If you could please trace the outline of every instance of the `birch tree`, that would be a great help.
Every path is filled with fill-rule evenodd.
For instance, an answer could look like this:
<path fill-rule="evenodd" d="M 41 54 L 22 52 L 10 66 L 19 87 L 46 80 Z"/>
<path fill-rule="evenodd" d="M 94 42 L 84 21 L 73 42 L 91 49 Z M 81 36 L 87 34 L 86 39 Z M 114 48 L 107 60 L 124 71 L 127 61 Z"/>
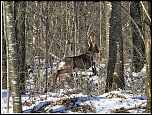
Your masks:
<path fill-rule="evenodd" d="M 8 50 L 9 54 L 9 60 L 8 64 L 10 73 L 9 73 L 11 81 L 10 80 L 11 84 L 12 93 L 13 105 L 13 112 L 16 113 L 21 113 L 22 111 L 21 96 L 19 90 L 19 80 L 18 67 L 18 63 L 19 59 L 18 61 L 17 45 L 17 41 L 15 37 L 16 36 L 15 31 L 14 18 L 14 1 L 5 2 L 6 12 L 6 30 L 7 34 L 9 51 Z"/>

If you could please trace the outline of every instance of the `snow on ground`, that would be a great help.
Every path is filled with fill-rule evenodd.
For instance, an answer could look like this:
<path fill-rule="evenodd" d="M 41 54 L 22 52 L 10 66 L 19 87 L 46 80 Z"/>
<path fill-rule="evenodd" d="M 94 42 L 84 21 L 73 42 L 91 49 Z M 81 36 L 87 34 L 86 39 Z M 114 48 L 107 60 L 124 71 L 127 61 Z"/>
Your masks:
<path fill-rule="evenodd" d="M 137 72 L 134 72 L 132 73 L 134 77 L 142 77 L 146 75 L 146 64 L 141 71 L 136 73 Z"/>
<path fill-rule="evenodd" d="M 127 92 L 122 90 L 116 91 L 111 91 L 111 92 L 96 96 L 89 95 L 85 95 L 81 93 L 77 94 L 72 94 L 68 96 L 63 94 L 65 90 L 61 89 L 58 93 L 54 93 L 48 92 L 47 94 L 43 95 L 35 95 L 32 97 L 29 95 L 22 95 L 22 99 L 23 111 L 25 113 L 31 113 L 32 110 L 37 111 L 44 105 L 48 103 L 49 102 L 55 102 L 61 99 L 67 99 L 77 98 L 77 100 L 73 103 L 69 103 L 68 106 L 57 104 L 54 105 L 50 103 L 45 108 L 45 112 L 47 112 L 51 111 L 51 113 L 83 113 L 83 111 L 72 111 L 72 107 L 74 108 L 78 107 L 82 105 L 90 105 L 93 110 L 91 111 L 86 112 L 88 113 L 112 113 L 114 110 L 119 109 L 127 109 L 135 107 L 138 107 L 135 109 L 128 110 L 128 112 L 135 113 L 142 113 L 146 110 L 144 109 L 139 109 L 138 106 L 142 105 L 141 106 L 141 107 L 146 106 L 146 96 L 144 95 L 138 95 L 134 96 L 131 94 L 127 93 Z M 6 94 L 6 90 L 2 90 L 1 112 L 4 113 L 6 113 L 6 99 L 7 101 Z M 9 113 L 13 113 L 12 102 L 12 97 L 10 97 L 10 103 Z M 71 107 L 69 110 L 68 107 Z M 27 102 L 27 104 L 24 103 Z"/>
<path fill-rule="evenodd" d="M 67 90 L 61 89 L 57 90 L 59 91 L 52 92 L 48 92 L 48 93 L 43 95 L 41 94 L 35 94 L 33 95 L 29 94 L 23 95 L 21 96 L 22 100 L 22 107 L 23 113 L 35 113 L 33 112 L 39 113 L 37 112 L 46 113 L 102 113 L 100 114 L 109 113 L 119 112 L 124 113 L 124 112 L 135 113 L 144 113 L 147 100 L 146 101 L 146 97 L 143 93 L 134 95 L 128 92 L 131 92 L 129 91 L 124 91 L 119 89 L 108 93 L 105 93 L 101 95 L 86 95 L 82 93 L 74 93 L 73 92 L 75 92 L 74 89 L 68 89 L 69 92 L 71 92 L 70 94 L 67 94 Z M 2 89 L 4 90 L 1 90 L 2 95 L 1 96 L 1 113 L 6 113 L 7 111 L 6 106 L 7 108 L 7 90 Z M 133 73 L 134 78 L 135 77 L 142 77 L 145 75 L 146 69 L 144 65 L 144 68 L 138 73 Z M 9 108 L 9 113 L 13 113 L 12 98 L 11 94 L 10 93 Z M 34 73 L 28 76 L 32 79 L 27 82 L 34 82 L 34 77 L 32 76 L 36 73 Z M 96 83 L 98 83 L 98 76 L 94 76 L 93 78 L 89 78 L 92 79 Z M 91 74 L 89 70 L 84 72 L 84 74 L 90 75 Z M 102 68 L 106 67 L 104 66 L 106 65 L 101 65 Z M 128 70 L 130 70 L 128 65 L 127 71 Z M 29 86 L 30 88 L 33 87 L 34 89 L 34 86 Z M 125 109 L 129 109 L 127 110 L 125 112 Z M 128 77 L 129 75 L 126 74 Z"/>

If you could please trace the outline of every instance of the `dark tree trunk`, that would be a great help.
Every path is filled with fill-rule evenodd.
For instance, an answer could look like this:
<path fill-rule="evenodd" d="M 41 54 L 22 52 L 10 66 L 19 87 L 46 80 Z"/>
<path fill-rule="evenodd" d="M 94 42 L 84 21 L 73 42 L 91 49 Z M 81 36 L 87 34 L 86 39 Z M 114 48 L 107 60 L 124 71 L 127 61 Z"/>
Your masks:
<path fill-rule="evenodd" d="M 15 2 L 15 4 L 14 19 L 16 20 L 15 27 L 16 40 L 18 41 L 18 48 L 17 48 L 18 50 L 19 62 L 18 70 L 20 79 L 20 91 L 21 93 L 25 93 L 25 77 L 26 73 L 25 75 L 26 69 L 25 53 L 26 55 L 25 51 L 26 53 L 25 48 L 25 14 L 26 2 L 21 1 L 19 2 Z"/>
<path fill-rule="evenodd" d="M 2 9 L 4 15 L 2 15 L 2 88 L 5 89 L 7 88 L 7 84 L 6 86 L 7 82 L 7 61 L 6 48 L 6 38 L 4 37 L 6 37 L 4 33 L 5 33 L 4 30 L 5 32 L 4 26 L 5 22 L 4 21 L 4 16 L 5 16 L 4 12 L 4 8 L 2 6 L 3 11 Z"/>
<path fill-rule="evenodd" d="M 139 34 L 139 32 L 133 23 L 132 24 L 132 31 L 133 47 L 133 70 L 134 72 L 138 72 L 141 71 L 142 67 L 143 69 L 145 57 L 144 52 L 145 52 L 144 43 Z M 131 16 L 138 26 L 140 30 L 142 29 L 141 16 L 140 4 L 138 0 L 137 2 L 134 1 L 131 2 L 130 10 L 130 14 Z"/>
<path fill-rule="evenodd" d="M 118 4 L 117 7 L 118 7 L 117 10 L 117 23 L 120 24 L 116 26 L 118 26 L 117 29 L 117 33 L 116 31 L 117 35 L 117 41 L 118 39 L 117 46 L 117 60 L 116 58 L 117 62 L 116 60 L 115 70 L 117 74 L 118 75 L 113 75 L 113 83 L 117 85 L 116 86 L 115 89 L 119 88 L 124 89 L 125 87 L 124 73 L 123 75 L 124 71 L 124 67 L 123 54 L 123 42 L 122 27 L 121 12 L 121 7 L 118 6 L 121 6 L 121 2 L 116 3 Z"/>
<path fill-rule="evenodd" d="M 112 3 L 112 9 L 110 21 L 110 29 L 109 44 L 109 57 L 107 71 L 106 87 L 105 92 L 107 92 L 112 88 L 113 78 L 112 78 L 114 71 L 116 60 L 117 54 L 116 50 L 117 52 L 117 43 L 116 45 L 117 41 L 117 35 L 118 35 L 115 30 L 117 30 L 117 16 L 116 18 L 117 14 L 116 16 L 117 9 L 116 11 L 117 6 L 116 5 Z"/>
<path fill-rule="evenodd" d="M 124 89 L 125 86 L 123 74 L 124 69 L 123 64 L 123 49 L 122 32 L 121 15 L 121 10 L 119 6 L 117 5 L 121 5 L 121 2 L 112 2 L 112 9 L 110 21 L 110 28 L 109 45 L 109 58 L 108 63 L 107 72 L 106 87 L 105 92 L 112 90 L 112 86 L 114 89 L 119 88 Z M 115 69 L 116 74 L 115 76 L 114 71 Z"/>

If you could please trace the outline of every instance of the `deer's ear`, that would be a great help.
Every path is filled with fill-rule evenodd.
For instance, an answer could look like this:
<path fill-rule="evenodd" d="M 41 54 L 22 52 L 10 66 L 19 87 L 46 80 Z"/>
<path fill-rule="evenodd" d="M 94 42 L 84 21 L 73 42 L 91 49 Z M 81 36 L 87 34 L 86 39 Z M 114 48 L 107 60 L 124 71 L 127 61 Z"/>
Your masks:
<path fill-rule="evenodd" d="M 93 42 L 93 39 L 91 35 L 90 37 L 90 41 Z"/>
<path fill-rule="evenodd" d="M 88 42 L 89 47 L 88 50 L 89 53 L 92 53 L 93 49 L 93 43 L 94 45 L 92 36 L 90 36 Z"/>
<path fill-rule="evenodd" d="M 90 48 L 92 45 L 92 38 L 91 35 L 88 41 L 88 44 Z"/>

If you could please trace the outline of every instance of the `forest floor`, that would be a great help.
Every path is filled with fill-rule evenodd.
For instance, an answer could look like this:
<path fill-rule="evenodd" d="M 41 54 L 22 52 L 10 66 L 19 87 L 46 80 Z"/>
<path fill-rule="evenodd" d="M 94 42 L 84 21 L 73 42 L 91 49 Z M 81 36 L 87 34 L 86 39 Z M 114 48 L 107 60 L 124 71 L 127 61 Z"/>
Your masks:
<path fill-rule="evenodd" d="M 33 85 L 31 85 L 34 81 L 33 77 L 36 72 L 37 74 L 37 71 L 36 71 L 29 75 L 31 79 L 27 80 L 27 88 L 34 88 L 33 92 L 30 92 L 26 93 L 25 95 L 21 95 L 22 103 L 22 107 L 23 113 L 76 113 L 99 113 L 103 114 L 108 113 L 145 113 L 147 100 L 146 101 L 145 88 L 146 83 L 145 80 L 145 74 L 146 70 L 144 65 L 144 67 L 140 72 L 136 73 L 132 73 L 133 77 L 133 79 L 130 78 L 129 72 L 130 70 L 128 65 L 125 65 L 126 69 L 125 70 L 126 89 L 124 90 L 119 89 L 111 91 L 112 92 L 107 93 L 103 93 L 100 95 L 98 95 L 98 87 L 92 88 L 97 84 L 99 80 L 98 76 L 89 76 L 89 70 L 88 73 L 88 79 L 93 82 L 93 85 L 89 84 L 92 82 L 88 83 L 88 85 L 91 85 L 92 90 L 87 90 L 87 92 L 79 91 L 78 91 L 74 88 L 69 87 L 64 89 L 60 87 L 61 88 L 58 88 L 53 91 L 48 91 L 47 93 L 43 94 L 36 92 L 34 92 L 35 90 Z M 7 111 L 7 91 L 6 89 L 2 89 L 1 106 L 1 113 L 6 113 Z M 13 113 L 12 97 L 10 93 L 9 104 L 9 113 Z M 42 77 L 44 73 L 45 75 L 45 69 L 41 71 Z M 103 69 L 106 65 L 100 65 Z M 134 93 L 133 90 L 133 84 L 134 86 Z M 84 86 L 86 90 L 88 88 Z M 71 79 L 70 82 L 72 83 Z"/>

